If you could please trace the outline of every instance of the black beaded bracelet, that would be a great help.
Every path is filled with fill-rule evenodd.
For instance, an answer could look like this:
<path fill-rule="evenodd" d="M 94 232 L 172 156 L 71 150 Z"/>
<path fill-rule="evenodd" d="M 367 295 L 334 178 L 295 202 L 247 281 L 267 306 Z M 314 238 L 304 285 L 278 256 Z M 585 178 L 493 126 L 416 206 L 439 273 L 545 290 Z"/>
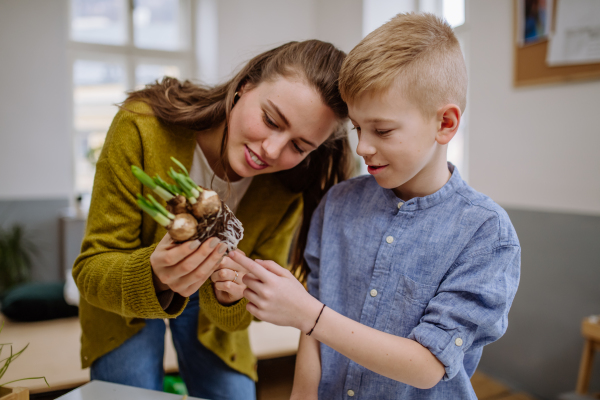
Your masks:
<path fill-rule="evenodd" d="M 310 336 L 313 331 L 315 328 L 323 311 L 326 306 L 324 303 L 323 306 L 317 318 L 313 327 L 313 328 L 305 335 Z"/>

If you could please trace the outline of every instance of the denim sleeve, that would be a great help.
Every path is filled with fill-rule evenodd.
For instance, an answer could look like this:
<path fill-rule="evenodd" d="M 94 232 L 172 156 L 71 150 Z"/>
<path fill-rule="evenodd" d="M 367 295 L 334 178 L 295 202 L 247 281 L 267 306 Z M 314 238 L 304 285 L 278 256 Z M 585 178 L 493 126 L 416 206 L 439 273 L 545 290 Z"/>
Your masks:
<path fill-rule="evenodd" d="M 434 297 L 430 300 L 418 325 L 414 328 L 409 337 L 429 349 L 432 353 L 445 367 L 445 374 L 442 380 L 450 380 L 457 374 L 462 365 L 465 352 L 476 349 L 499 339 L 506 331 L 508 320 L 508 313 L 516 292 L 520 275 L 520 248 L 517 241 L 496 241 L 492 246 L 479 246 L 475 251 L 466 251 L 457 260 L 443 279 Z"/>
<path fill-rule="evenodd" d="M 307 242 L 304 254 L 305 259 L 310 270 L 310 272 L 307 278 L 307 288 L 310 294 L 319 300 L 319 277 L 322 230 L 323 231 L 325 202 L 326 202 L 326 195 L 315 210 L 312 216 L 309 232 L 307 238 Z"/>

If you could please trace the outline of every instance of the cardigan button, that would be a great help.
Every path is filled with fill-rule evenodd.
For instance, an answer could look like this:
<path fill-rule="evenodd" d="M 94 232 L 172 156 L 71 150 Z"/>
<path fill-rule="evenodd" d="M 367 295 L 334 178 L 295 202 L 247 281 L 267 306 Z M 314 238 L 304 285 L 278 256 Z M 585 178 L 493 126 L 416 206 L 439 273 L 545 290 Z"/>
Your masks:
<path fill-rule="evenodd" d="M 235 361 L 237 356 L 236 356 L 235 352 L 234 354 L 232 354 L 230 358 L 231 362 L 234 362 Z"/>

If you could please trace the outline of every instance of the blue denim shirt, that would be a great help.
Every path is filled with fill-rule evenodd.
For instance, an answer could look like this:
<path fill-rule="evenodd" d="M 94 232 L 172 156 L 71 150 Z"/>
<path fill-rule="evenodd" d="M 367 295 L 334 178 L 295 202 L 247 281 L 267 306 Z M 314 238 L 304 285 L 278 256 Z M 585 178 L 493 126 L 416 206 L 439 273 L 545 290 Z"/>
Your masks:
<path fill-rule="evenodd" d="M 475 191 L 464 182 L 453 165 L 449 164 L 452 175 L 449 181 L 434 194 L 405 202 L 395 196 L 392 190 L 381 188 L 372 176 L 361 176 L 334 186 L 327 194 L 313 215 L 305 256 L 311 271 L 308 278 L 309 292 L 335 311 L 374 329 L 414 340 L 428 349 L 445 367 L 444 379 L 431 389 L 423 390 L 386 378 L 363 367 L 325 345 L 320 346 L 322 370 L 319 399 L 477 399 L 469 380 L 480 361 L 483 346 L 500 338 L 507 329 L 508 313 L 517 289 L 520 273 L 520 245 L 515 231 L 505 211 L 488 197 Z"/>

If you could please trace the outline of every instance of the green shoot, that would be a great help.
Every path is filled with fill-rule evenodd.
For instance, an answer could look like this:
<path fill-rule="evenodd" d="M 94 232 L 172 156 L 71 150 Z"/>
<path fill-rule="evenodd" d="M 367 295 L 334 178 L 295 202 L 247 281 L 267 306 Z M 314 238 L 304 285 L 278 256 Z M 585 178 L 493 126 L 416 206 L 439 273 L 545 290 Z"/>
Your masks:
<path fill-rule="evenodd" d="M 178 173 L 171 169 L 173 175 L 176 176 L 176 181 L 179 185 L 180 186 L 185 188 L 193 195 L 191 196 L 195 198 L 199 197 L 200 193 L 197 189 L 197 185 L 188 177 L 183 174 Z"/>
<path fill-rule="evenodd" d="M 134 175 L 139 181 L 150 189 L 153 190 L 157 187 L 155 183 L 143 170 L 138 167 L 132 164 L 131 168 Z"/>
<path fill-rule="evenodd" d="M 184 173 L 180 174 L 180 178 L 184 181 L 188 183 L 191 188 L 195 188 L 198 192 L 196 195 L 196 193 L 192 191 L 192 194 L 197 198 L 202 190 L 195 182 L 191 179 L 187 170 L 183 164 L 173 157 L 171 157 L 171 160 L 178 166 L 179 166 Z"/>
<path fill-rule="evenodd" d="M 148 194 L 147 196 L 156 209 L 168 218 L 170 219 L 174 219 L 176 217 L 175 216 L 166 210 L 161 204 L 156 201 L 152 195 Z"/>
<path fill-rule="evenodd" d="M 177 173 L 172 167 L 170 171 L 169 170 L 169 175 L 177 184 L 183 191 L 186 197 L 191 201 L 192 197 L 194 199 L 198 196 L 194 196 L 193 190 L 197 192 L 189 183 L 185 181 L 182 174 Z M 199 191 L 198 194 L 199 196 Z"/>
<path fill-rule="evenodd" d="M 203 192 L 203 189 L 199 186 L 189 177 L 185 177 L 185 180 L 194 188 L 200 193 Z"/>
<path fill-rule="evenodd" d="M 145 199 L 140 195 L 138 195 L 137 203 L 140 208 L 147 213 L 158 223 L 164 227 L 167 227 L 172 221 L 155 209 L 151 203 Z"/>
<path fill-rule="evenodd" d="M 189 177 L 189 174 L 187 170 L 183 164 L 173 157 L 171 157 L 171 160 L 184 171 L 185 176 Z"/>
<path fill-rule="evenodd" d="M 166 201 L 170 200 L 174 196 L 168 189 L 158 185 L 155 181 L 142 170 L 139 167 L 132 165 L 132 172 L 137 179 L 144 185 L 154 191 L 155 193 Z"/>
<path fill-rule="evenodd" d="M 153 190 L 155 193 L 166 201 L 168 201 L 174 197 L 171 193 L 160 186 L 155 186 L 157 187 Z"/>
<path fill-rule="evenodd" d="M 157 174 L 153 179 L 156 184 L 161 187 L 168 191 L 177 195 L 181 194 L 182 192 L 177 185 L 173 185 L 169 184 L 165 181 Z"/>

